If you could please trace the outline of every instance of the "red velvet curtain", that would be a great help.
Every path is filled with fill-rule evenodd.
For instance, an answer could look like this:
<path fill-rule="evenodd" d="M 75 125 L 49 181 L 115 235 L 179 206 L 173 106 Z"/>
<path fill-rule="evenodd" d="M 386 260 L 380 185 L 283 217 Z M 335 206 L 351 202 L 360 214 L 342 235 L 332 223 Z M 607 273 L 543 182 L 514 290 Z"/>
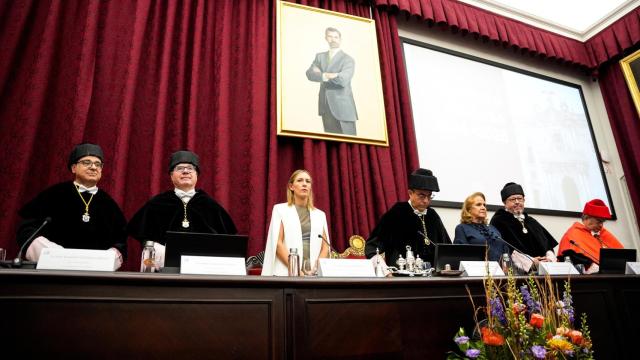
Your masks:
<path fill-rule="evenodd" d="M 626 50 L 632 47 L 640 42 L 640 6 L 627 14 L 585 42 L 586 51 L 593 60 L 593 64 L 601 65 L 607 61 L 620 55 Z"/>
<path fill-rule="evenodd" d="M 405 197 L 406 176 L 418 163 L 404 70 L 394 17 L 374 9 L 379 44 L 390 148 L 275 136 L 275 1 L 269 0 L 183 1 L 99 1 L 25 0 L 0 2 L 0 144 L 3 190 L 0 195 L 3 216 L 0 220 L 0 247 L 8 248 L 10 257 L 16 254 L 15 232 L 18 221 L 17 210 L 46 186 L 72 178 L 65 165 L 71 146 L 84 141 L 99 143 L 105 152 L 105 170 L 100 186 L 112 195 L 129 218 L 153 194 L 172 188 L 166 168 L 169 154 L 184 147 L 195 151 L 201 156 L 202 170 L 198 185 L 219 201 L 230 212 L 241 233 L 250 234 L 250 254 L 263 250 L 272 205 L 285 200 L 285 184 L 293 169 L 305 167 L 312 172 L 317 206 L 327 212 L 335 246 L 344 249 L 351 234 L 368 235 L 378 217 L 394 202 Z M 313 6 L 369 17 L 370 6 L 340 0 L 306 2 Z M 140 245 L 130 239 L 130 256 L 126 269 L 136 270 Z"/>
<path fill-rule="evenodd" d="M 587 68 L 591 68 L 595 66 L 592 59 L 586 53 L 582 42 L 559 35 L 491 12 L 471 5 L 454 0 L 373 0 L 377 7 L 391 11 L 400 11 L 428 22 L 429 25 L 437 24 L 449 27 L 464 34 L 470 33 L 477 36 L 483 40 L 490 40 L 494 43 L 512 47 L 533 55 L 537 55 Z"/>

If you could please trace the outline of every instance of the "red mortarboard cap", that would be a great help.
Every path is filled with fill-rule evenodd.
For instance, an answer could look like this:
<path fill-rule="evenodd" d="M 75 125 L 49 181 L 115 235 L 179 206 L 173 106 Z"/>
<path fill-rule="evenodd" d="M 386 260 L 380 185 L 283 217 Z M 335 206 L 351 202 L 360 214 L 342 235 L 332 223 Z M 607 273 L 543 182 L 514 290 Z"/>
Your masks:
<path fill-rule="evenodd" d="M 585 204 L 584 211 L 583 209 L 583 214 L 598 218 L 605 219 L 611 219 L 611 215 L 609 209 L 604 202 L 600 199 L 593 199 Z"/>

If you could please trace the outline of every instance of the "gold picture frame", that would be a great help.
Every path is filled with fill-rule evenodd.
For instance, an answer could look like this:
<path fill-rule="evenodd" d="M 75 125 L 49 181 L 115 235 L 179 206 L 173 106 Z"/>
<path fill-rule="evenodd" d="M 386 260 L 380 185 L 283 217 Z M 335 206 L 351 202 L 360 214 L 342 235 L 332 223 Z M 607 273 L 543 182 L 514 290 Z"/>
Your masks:
<path fill-rule="evenodd" d="M 377 41 L 374 20 L 292 3 L 277 1 L 277 135 L 387 146 L 388 138 Z"/>
<path fill-rule="evenodd" d="M 640 50 L 639 50 L 622 59 L 620 62 L 621 67 L 630 92 L 637 111 L 639 118 L 640 116 Z"/>

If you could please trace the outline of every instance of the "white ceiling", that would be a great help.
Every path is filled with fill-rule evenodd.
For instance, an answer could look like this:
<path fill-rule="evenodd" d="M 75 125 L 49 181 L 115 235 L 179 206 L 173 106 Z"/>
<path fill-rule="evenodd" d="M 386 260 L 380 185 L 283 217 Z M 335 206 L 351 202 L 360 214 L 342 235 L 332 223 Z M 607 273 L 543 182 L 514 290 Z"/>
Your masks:
<path fill-rule="evenodd" d="M 490 11 L 569 37 L 582 41 L 586 40 L 611 24 L 632 10 L 640 6 L 640 0 L 458 0 Z"/>

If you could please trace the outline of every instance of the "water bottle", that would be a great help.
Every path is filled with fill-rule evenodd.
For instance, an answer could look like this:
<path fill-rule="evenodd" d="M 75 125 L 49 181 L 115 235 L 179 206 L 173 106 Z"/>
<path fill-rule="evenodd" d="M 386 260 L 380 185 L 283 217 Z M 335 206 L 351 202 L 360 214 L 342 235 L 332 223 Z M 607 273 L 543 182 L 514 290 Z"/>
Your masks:
<path fill-rule="evenodd" d="M 299 256 L 297 252 L 298 248 L 290 248 L 290 252 L 288 258 L 288 275 L 291 276 L 299 276 L 300 272 L 300 265 Z"/>
<path fill-rule="evenodd" d="M 508 253 L 503 253 L 501 261 L 501 267 L 506 276 L 507 275 L 508 275 L 509 270 L 511 267 L 511 260 Z"/>
<path fill-rule="evenodd" d="M 584 272 L 584 265 L 582 264 L 573 264 L 571 259 L 569 256 L 565 256 L 564 258 L 564 262 L 567 263 L 572 264 L 573 267 L 579 272 L 577 273 L 583 274 Z"/>
<path fill-rule="evenodd" d="M 141 263 L 141 267 L 140 272 L 147 272 L 151 273 L 156 271 L 155 263 L 155 256 L 154 241 L 146 241 L 144 247 L 142 251 Z"/>

